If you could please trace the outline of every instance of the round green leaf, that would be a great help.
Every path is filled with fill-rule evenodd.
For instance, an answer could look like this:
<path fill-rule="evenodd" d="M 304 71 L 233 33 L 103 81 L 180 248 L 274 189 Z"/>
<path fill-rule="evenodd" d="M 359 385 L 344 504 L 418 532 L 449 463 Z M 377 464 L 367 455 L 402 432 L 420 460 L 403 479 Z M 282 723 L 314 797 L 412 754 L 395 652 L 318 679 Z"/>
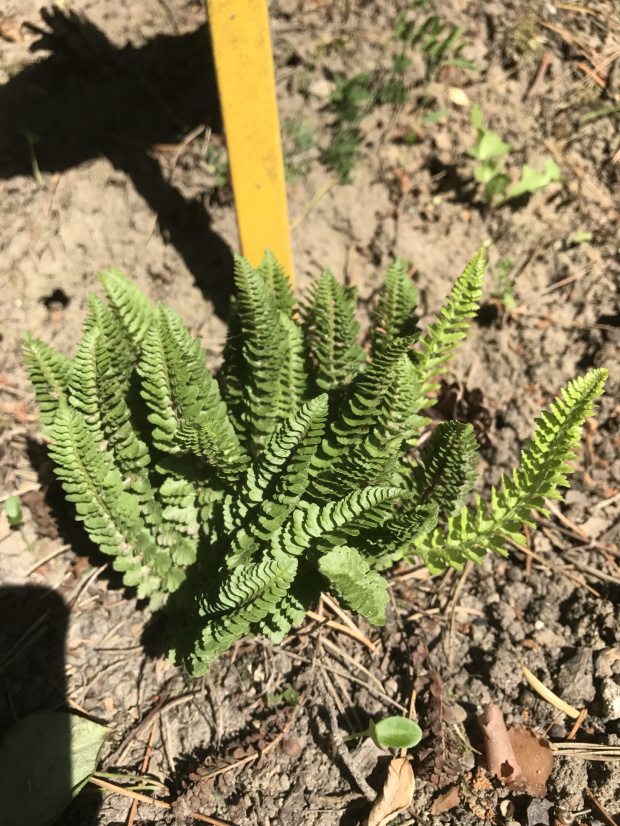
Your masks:
<path fill-rule="evenodd" d="M 417 745 L 420 741 L 422 736 L 422 732 L 418 724 L 413 721 L 403 717 L 394 716 L 385 718 L 374 724 L 371 728 L 373 738 L 378 745 L 391 748 L 411 748 Z"/>

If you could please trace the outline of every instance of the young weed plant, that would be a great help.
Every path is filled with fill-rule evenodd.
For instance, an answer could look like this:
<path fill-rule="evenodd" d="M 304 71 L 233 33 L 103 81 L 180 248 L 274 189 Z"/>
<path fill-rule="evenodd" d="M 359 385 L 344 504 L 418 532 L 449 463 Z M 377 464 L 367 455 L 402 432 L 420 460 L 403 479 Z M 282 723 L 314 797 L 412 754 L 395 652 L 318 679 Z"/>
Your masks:
<path fill-rule="evenodd" d="M 468 150 L 468 154 L 480 162 L 474 170 L 474 176 L 484 187 L 485 200 L 490 204 L 496 198 L 502 196 L 500 202 L 502 204 L 526 194 L 531 194 L 547 187 L 550 183 L 560 181 L 560 169 L 552 158 L 546 158 L 543 171 L 539 172 L 526 164 L 522 169 L 520 179 L 510 187 L 510 177 L 503 171 L 505 158 L 514 148 L 513 144 L 504 142 L 493 130 L 484 127 L 482 111 L 475 103 L 470 112 L 470 119 L 477 132 L 477 139 L 473 146 Z"/>
<path fill-rule="evenodd" d="M 420 109 L 425 109 L 430 84 L 444 67 L 451 65 L 474 71 L 479 71 L 475 64 L 460 57 L 466 41 L 462 39 L 464 27 L 449 28 L 434 15 L 427 18 L 420 23 L 406 20 L 407 10 L 402 10 L 394 32 L 394 39 L 400 44 L 398 50 L 393 53 L 391 67 L 386 70 L 377 67 L 371 72 L 357 74 L 349 78 L 335 76 L 336 87 L 330 96 L 329 110 L 334 114 L 330 143 L 323 152 L 323 160 L 337 173 L 340 183 L 351 183 L 351 174 L 358 162 L 362 137 L 359 124 L 378 106 L 388 104 L 396 107 L 405 103 L 411 97 L 405 81 L 406 75 L 412 64 L 409 54 L 414 49 L 420 49 L 424 56 L 425 68 L 425 89 Z M 443 110 L 429 114 L 425 120 L 429 122 L 449 113 Z M 418 8 L 426 7 L 426 2 L 413 4 Z"/>
<path fill-rule="evenodd" d="M 298 306 L 282 269 L 269 251 L 257 270 L 238 256 L 235 267 L 236 288 L 220 383 L 208 371 L 204 351 L 174 311 L 160 302 L 155 308 L 128 278 L 112 268 L 99 276 L 107 301 L 90 294 L 83 338 L 73 359 L 67 359 L 39 340 L 25 336 L 25 357 L 51 442 L 50 453 L 67 496 L 94 542 L 114 558 L 113 566 L 155 609 L 167 606 L 172 658 L 197 676 L 244 634 L 263 634 L 278 643 L 324 590 L 375 625 L 384 625 L 388 591 L 382 572 L 398 560 L 420 557 L 433 573 L 480 559 L 490 550 L 504 555 L 507 538 L 523 545 L 522 524 L 533 526 L 532 509 L 545 514 L 545 498 L 560 498 L 584 421 L 603 388 L 606 371 L 600 368 L 572 381 L 540 419 L 521 456 L 521 467 L 492 491 L 490 504 L 471 496 L 477 477 L 477 443 L 472 425 L 451 421 L 438 424 L 423 451 L 414 450 L 428 422 L 419 412 L 430 405 L 437 381 L 479 308 L 484 269 L 483 254 L 480 250 L 455 284 L 435 322 L 422 334 L 415 320 L 416 291 L 401 260 L 389 267 L 378 300 L 368 353 L 359 344 L 355 288 L 345 288 L 326 270 Z"/>

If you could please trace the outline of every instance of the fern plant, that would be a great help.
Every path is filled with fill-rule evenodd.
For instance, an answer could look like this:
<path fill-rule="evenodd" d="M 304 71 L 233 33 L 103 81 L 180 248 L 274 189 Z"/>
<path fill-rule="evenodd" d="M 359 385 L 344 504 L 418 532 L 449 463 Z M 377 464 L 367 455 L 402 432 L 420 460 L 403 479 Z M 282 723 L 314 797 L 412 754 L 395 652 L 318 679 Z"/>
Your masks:
<path fill-rule="evenodd" d="M 481 250 L 457 281 L 435 321 L 421 334 L 415 317 L 416 291 L 401 260 L 389 267 L 379 297 L 367 352 L 358 343 L 360 326 L 355 317 L 355 290 L 344 287 L 326 270 L 298 307 L 282 268 L 269 252 L 256 270 L 239 256 L 235 267 L 236 291 L 220 382 L 208 371 L 203 350 L 170 307 L 152 305 L 129 279 L 112 269 L 99 276 L 107 301 L 90 295 L 83 338 L 72 361 L 26 335 L 25 357 L 51 442 L 50 452 L 67 495 L 94 542 L 114 557 L 113 566 L 157 609 L 168 603 L 173 657 L 196 676 L 243 634 L 264 634 L 279 642 L 325 589 L 374 624 L 384 624 L 388 593 L 381 571 L 399 559 L 420 556 L 433 572 L 481 558 L 488 549 L 504 554 L 506 537 L 522 543 L 520 529 L 565 482 L 583 421 L 603 387 L 605 370 L 596 370 L 572 382 L 540 420 L 522 456 L 521 467 L 492 492 L 490 505 L 478 498 L 466 505 L 476 481 L 477 445 L 471 424 L 439 423 L 422 451 L 416 447 L 427 422 L 420 412 L 430 404 L 440 374 L 464 335 L 480 303 L 484 264 Z"/>

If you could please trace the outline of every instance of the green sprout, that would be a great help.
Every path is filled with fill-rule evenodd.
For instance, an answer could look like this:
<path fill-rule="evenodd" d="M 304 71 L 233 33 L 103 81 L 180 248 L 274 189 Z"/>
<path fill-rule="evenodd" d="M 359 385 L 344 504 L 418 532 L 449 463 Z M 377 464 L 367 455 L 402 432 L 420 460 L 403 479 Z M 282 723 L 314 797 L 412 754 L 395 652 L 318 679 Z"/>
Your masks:
<path fill-rule="evenodd" d="M 412 720 L 398 716 L 389 716 L 375 723 L 372 719 L 364 732 L 349 734 L 342 739 L 346 741 L 362 737 L 370 737 L 379 748 L 413 748 L 419 743 L 422 737 L 422 731 L 419 725 Z"/>

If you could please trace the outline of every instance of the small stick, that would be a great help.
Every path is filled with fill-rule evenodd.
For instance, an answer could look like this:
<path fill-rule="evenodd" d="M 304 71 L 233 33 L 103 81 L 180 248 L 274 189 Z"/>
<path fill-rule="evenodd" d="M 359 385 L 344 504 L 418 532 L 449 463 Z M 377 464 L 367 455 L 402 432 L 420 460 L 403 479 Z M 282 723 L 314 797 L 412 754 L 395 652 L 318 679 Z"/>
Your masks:
<path fill-rule="evenodd" d="M 518 310 L 532 300 L 537 299 L 573 282 L 592 272 L 597 271 L 603 267 L 600 265 L 595 266 L 590 265 L 575 273 L 555 283 L 550 286 L 530 295 L 520 302 L 516 309 Z"/>
<path fill-rule="evenodd" d="M 545 700 L 557 709 L 573 719 L 578 719 L 580 716 L 580 711 L 564 701 L 548 688 L 527 668 L 522 660 L 520 665 L 524 676 L 531 687 Z"/>
<path fill-rule="evenodd" d="M 569 734 L 567 738 L 569 740 L 573 740 L 587 715 L 587 709 L 582 709 Z"/>
<path fill-rule="evenodd" d="M 123 753 L 127 746 L 137 735 L 161 710 L 167 698 L 166 693 L 163 693 L 152 710 L 147 714 L 145 718 L 132 729 L 117 748 L 104 762 L 102 766 L 104 771 L 114 764 L 117 759 Z"/>
<path fill-rule="evenodd" d="M 546 50 L 543 55 L 538 71 L 535 78 L 525 96 L 526 100 L 538 94 L 539 88 L 543 81 L 551 62 L 551 50 Z"/>
<path fill-rule="evenodd" d="M 366 668 L 351 657 L 344 651 L 327 639 L 323 639 L 323 644 L 330 649 L 367 675 L 383 692 L 383 687 L 380 681 L 370 672 Z"/>
<path fill-rule="evenodd" d="M 599 810 L 604 819 L 609 826 L 617 826 L 617 823 L 611 817 L 604 808 L 600 802 L 588 786 L 586 790 L 592 800 Z"/>
<path fill-rule="evenodd" d="M 71 544 L 65 544 L 48 554 L 37 562 L 24 574 L 24 578 L 28 578 L 31 574 L 51 560 L 71 549 Z"/>
<path fill-rule="evenodd" d="M 157 726 L 157 720 L 155 719 L 154 721 L 142 764 L 141 770 L 141 774 L 144 775 L 148 768 L 152 747 Z M 138 800 L 134 798 L 132 802 L 127 822 L 127 826 L 133 826 L 138 804 Z"/>
<path fill-rule="evenodd" d="M 508 537 L 504 537 L 510 544 L 525 555 L 531 557 L 540 563 L 565 576 L 587 590 L 595 596 L 600 598 L 601 594 L 584 581 L 569 571 L 565 570 L 564 567 L 556 565 L 533 551 L 519 545 Z"/>
<path fill-rule="evenodd" d="M 606 82 L 593 70 L 584 63 L 580 62 L 576 64 L 578 68 L 582 70 L 586 74 L 596 83 L 602 88 L 606 90 Z"/>
<path fill-rule="evenodd" d="M 335 703 L 328 689 L 331 685 L 329 678 L 322 667 L 322 665 L 320 665 L 324 677 L 325 683 L 319 686 L 328 711 L 330 724 L 330 728 L 334 745 L 340 757 L 360 790 L 366 799 L 371 803 L 375 801 L 377 796 L 375 791 L 370 787 L 364 777 L 362 777 L 343 739 L 338 723 Z"/>
<path fill-rule="evenodd" d="M 458 599 L 473 565 L 472 560 L 468 560 L 465 565 L 460 578 L 456 585 L 447 610 L 447 614 L 449 618 L 449 625 L 447 641 L 447 645 L 448 649 L 447 654 L 449 667 L 452 668 L 454 657 L 454 647 L 453 645 L 456 609 Z"/>
<path fill-rule="evenodd" d="M 230 765 L 201 776 L 201 781 L 215 777 L 252 762 L 261 756 L 265 756 L 273 750 L 286 735 L 290 729 L 303 703 L 303 698 L 300 697 L 300 701 L 294 710 L 289 720 L 283 727 L 281 732 L 262 750 L 245 758 L 241 759 Z"/>
<path fill-rule="evenodd" d="M 338 184 L 338 179 L 332 179 L 319 189 L 311 199 L 307 203 L 299 214 L 291 221 L 290 230 L 292 232 L 300 225 L 308 214 L 323 196 L 327 194 L 334 186 Z"/>

